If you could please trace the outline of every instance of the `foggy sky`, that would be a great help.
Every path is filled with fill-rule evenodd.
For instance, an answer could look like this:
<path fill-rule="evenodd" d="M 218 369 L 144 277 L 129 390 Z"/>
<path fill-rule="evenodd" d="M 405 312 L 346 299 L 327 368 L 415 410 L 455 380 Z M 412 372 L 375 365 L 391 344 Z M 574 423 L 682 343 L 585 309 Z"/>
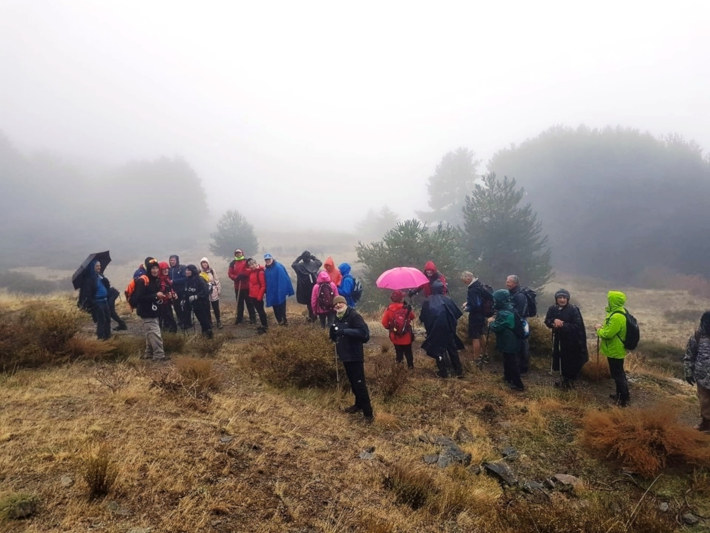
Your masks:
<path fill-rule="evenodd" d="M 202 179 L 214 214 L 235 207 L 265 227 L 297 222 L 306 226 L 323 225 L 332 216 L 338 229 L 347 229 L 369 209 L 387 204 L 406 218 L 426 206 L 426 181 L 445 152 L 466 145 L 485 161 L 497 150 L 537 134 L 553 125 L 628 126 L 659 135 L 676 132 L 710 149 L 710 61 L 710 6 L 706 1 L 500 2 L 233 2 L 0 0 L 0 128 L 23 152 L 45 149 L 70 157 L 116 164 L 137 159 L 179 155 L 187 159 Z"/>

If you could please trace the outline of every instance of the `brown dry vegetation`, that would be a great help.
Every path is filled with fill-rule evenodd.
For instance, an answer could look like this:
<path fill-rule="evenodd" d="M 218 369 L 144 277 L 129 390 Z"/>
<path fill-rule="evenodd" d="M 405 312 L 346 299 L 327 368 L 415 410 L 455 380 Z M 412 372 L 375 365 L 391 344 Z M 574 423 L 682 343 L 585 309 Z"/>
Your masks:
<path fill-rule="evenodd" d="M 250 328 L 226 326 L 216 350 L 196 349 L 197 340 L 188 336 L 182 350 L 192 356 L 160 364 L 139 360 L 143 339 L 129 335 L 121 339 L 121 357 L 67 357 L 75 362 L 0 373 L 0 499 L 20 493 L 37 499 L 39 506 L 32 518 L 0 522 L 0 531 L 123 531 L 139 527 L 162 531 L 181 531 L 480 532 L 662 532 L 679 530 L 682 513 L 710 516 L 710 476 L 706 465 L 690 465 L 672 452 L 656 484 L 638 475 L 624 474 L 618 460 L 584 446 L 583 420 L 613 413 L 606 398 L 613 386 L 607 381 L 583 381 L 568 394 L 552 388 L 548 358 L 536 357 L 523 394 L 511 392 L 502 385 L 500 363 L 496 357 L 481 371 L 471 364 L 464 380 L 442 380 L 434 377 L 434 363 L 415 349 L 415 370 L 393 365 L 394 353 L 375 315 L 370 317 L 372 339 L 366 348 L 366 372 L 377 418 L 371 427 L 338 410 L 352 403 L 342 368 L 336 385 L 334 351 L 322 330 L 308 326 L 275 327 L 266 335 L 257 337 Z M 694 421 L 697 404 L 692 389 L 634 356 L 628 362 L 634 406 L 627 411 L 630 420 L 642 419 L 644 411 L 679 414 L 670 420 L 687 428 Z M 502 459 L 502 449 L 512 445 L 519 453 L 506 461 L 520 481 L 542 481 L 559 473 L 572 474 L 583 482 L 572 489 L 526 494 L 520 486 L 506 487 L 491 477 L 457 465 L 443 469 L 423 463 L 422 456 L 439 452 L 434 436 L 458 436 L 464 427 L 469 437 L 456 440 L 463 451 L 472 455 L 472 466 Z M 103 449 L 117 476 L 106 496 L 89 499 L 90 487 L 84 478 L 90 453 Z M 4 299 L 0 312 L 20 315 L 26 303 Z M 585 317 L 590 328 L 596 307 L 585 299 Z M 61 310 L 74 303 L 58 299 L 50 305 Z M 289 318 L 295 325 L 302 314 L 299 306 Z M 360 459 L 361 452 L 374 448 L 373 459 Z M 669 502 L 669 513 L 658 512 L 659 502 Z M 89 345 L 88 334 L 71 337 Z M 80 331 L 92 331 L 81 316 Z M 671 403 L 671 411 L 658 402 L 662 397 Z"/>

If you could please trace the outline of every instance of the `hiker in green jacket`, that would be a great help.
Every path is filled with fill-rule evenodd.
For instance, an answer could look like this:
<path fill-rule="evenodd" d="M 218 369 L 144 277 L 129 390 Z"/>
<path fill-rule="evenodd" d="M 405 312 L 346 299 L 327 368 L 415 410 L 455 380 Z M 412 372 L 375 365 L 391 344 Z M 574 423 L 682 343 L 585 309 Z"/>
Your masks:
<path fill-rule="evenodd" d="M 507 289 L 500 289 L 493 293 L 495 316 L 488 319 L 490 330 L 495 333 L 497 342 L 497 350 L 503 353 L 504 367 L 504 380 L 511 389 L 521 392 L 525 390 L 520 374 L 518 355 L 520 348 L 520 341 L 514 332 L 515 324 L 515 312 L 510 293 Z"/>
<path fill-rule="evenodd" d="M 614 380 L 616 385 L 616 393 L 609 396 L 621 407 L 628 405 L 630 399 L 628 385 L 624 368 L 624 360 L 627 353 L 624 343 L 626 336 L 626 318 L 624 312 L 624 305 L 627 297 L 621 291 L 608 291 L 608 305 L 606 309 L 606 318 L 604 324 L 596 324 L 597 335 L 600 339 L 600 353 L 607 358 L 611 376 Z"/>

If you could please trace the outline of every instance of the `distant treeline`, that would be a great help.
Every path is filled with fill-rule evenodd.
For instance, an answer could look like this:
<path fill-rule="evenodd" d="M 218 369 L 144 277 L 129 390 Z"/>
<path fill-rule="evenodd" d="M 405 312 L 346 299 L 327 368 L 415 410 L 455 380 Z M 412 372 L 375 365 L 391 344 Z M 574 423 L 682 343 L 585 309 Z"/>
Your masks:
<path fill-rule="evenodd" d="M 108 249 L 117 257 L 124 254 L 133 257 L 139 249 L 155 250 L 158 242 L 161 249 L 183 249 L 199 238 L 204 239 L 208 232 L 206 225 L 208 211 L 204 191 L 199 178 L 187 162 L 178 158 L 135 162 L 113 169 L 89 170 L 70 165 L 48 154 L 24 155 L 14 148 L 7 138 L 0 134 L 0 182 L 2 186 L 0 197 L 0 241 L 4 247 L 0 258 L 0 269 L 29 265 L 50 265 L 59 268 L 75 268 L 86 253 Z"/>
<path fill-rule="evenodd" d="M 554 127 L 534 138 L 498 152 L 489 163 L 489 170 L 501 176 L 514 177 L 527 193 L 524 201 L 531 203 L 548 235 L 555 268 L 566 272 L 589 275 L 618 282 L 637 283 L 651 269 L 662 269 L 679 274 L 708 276 L 710 261 L 710 161 L 697 145 L 675 136 L 659 139 L 635 130 L 621 128 L 598 130 L 579 128 Z"/>

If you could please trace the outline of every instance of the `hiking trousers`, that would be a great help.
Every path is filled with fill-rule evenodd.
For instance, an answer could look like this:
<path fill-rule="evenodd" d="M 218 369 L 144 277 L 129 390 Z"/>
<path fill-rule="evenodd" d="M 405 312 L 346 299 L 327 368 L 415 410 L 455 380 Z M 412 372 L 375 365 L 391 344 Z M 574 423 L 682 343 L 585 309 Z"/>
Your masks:
<path fill-rule="evenodd" d="M 237 315 L 235 324 L 239 324 L 243 322 L 244 316 L 244 307 L 246 306 L 249 317 L 250 323 L 255 324 L 256 322 L 256 316 L 255 309 L 248 295 L 249 289 L 235 289 L 235 295 L 237 303 Z"/>
<path fill-rule="evenodd" d="M 161 328 L 165 330 L 170 333 L 177 333 L 177 325 L 173 315 L 173 311 L 171 303 L 167 303 L 159 305 L 159 310 L 160 314 L 159 321 Z"/>
<path fill-rule="evenodd" d="M 364 361 L 356 361 L 354 362 L 343 362 L 344 367 L 351 386 L 352 391 L 355 397 L 355 407 L 362 410 L 365 417 L 370 417 L 373 413 L 369 395 L 366 384 L 364 370 Z"/>
<path fill-rule="evenodd" d="M 333 311 L 323 314 L 317 314 L 320 321 L 321 328 L 331 327 L 333 324 L 335 316 L 335 311 Z"/>
<path fill-rule="evenodd" d="M 145 358 L 150 358 L 161 359 L 165 358 L 165 354 L 163 346 L 163 342 L 159 325 L 159 320 L 156 316 L 155 318 L 142 318 L 143 330 L 146 336 Z"/>
<path fill-rule="evenodd" d="M 287 325 L 286 310 L 286 303 L 285 301 L 282 303 L 273 305 L 273 309 L 276 320 L 278 324 L 283 325 Z"/>
<path fill-rule="evenodd" d="M 520 350 L 518 354 L 518 365 L 519 373 L 524 373 L 528 372 L 530 364 L 530 360 L 529 339 L 525 339 L 520 341 Z"/>
<path fill-rule="evenodd" d="M 212 325 L 209 302 L 205 299 L 198 299 L 192 303 L 192 308 L 201 327 L 201 334 L 208 337 L 212 337 Z"/>
<path fill-rule="evenodd" d="M 611 376 L 614 379 L 616 387 L 616 393 L 619 399 L 623 401 L 627 401 L 630 399 L 628 385 L 626 375 L 624 369 L 624 358 L 620 359 L 607 357 Z"/>
<path fill-rule="evenodd" d="M 405 345 L 394 345 L 396 357 L 396 362 L 401 363 L 405 357 L 409 368 L 413 368 L 413 360 L 412 343 Z"/>
<path fill-rule="evenodd" d="M 705 421 L 710 422 L 710 389 L 705 388 L 698 384 L 697 384 L 697 395 L 699 400 L 700 408 L 700 412 L 701 418 Z"/>
<path fill-rule="evenodd" d="M 262 299 L 258 299 L 250 297 L 250 300 L 257 314 L 258 314 L 261 325 L 263 328 L 267 328 L 268 326 L 267 316 L 264 307 L 264 303 Z"/>
<path fill-rule="evenodd" d="M 219 325 L 221 322 L 221 315 L 220 311 L 219 300 L 213 300 L 215 301 L 211 301 L 211 305 L 213 313 L 214 313 L 215 320 Z"/>
<path fill-rule="evenodd" d="M 107 300 L 97 300 L 93 312 L 93 317 L 97 326 L 96 333 L 99 340 L 108 340 L 111 336 L 111 321 L 109 305 Z"/>
<path fill-rule="evenodd" d="M 504 374 L 504 380 L 508 383 L 510 383 L 519 388 L 525 387 L 520 377 L 519 360 L 519 353 L 507 353 L 503 352 Z"/>

